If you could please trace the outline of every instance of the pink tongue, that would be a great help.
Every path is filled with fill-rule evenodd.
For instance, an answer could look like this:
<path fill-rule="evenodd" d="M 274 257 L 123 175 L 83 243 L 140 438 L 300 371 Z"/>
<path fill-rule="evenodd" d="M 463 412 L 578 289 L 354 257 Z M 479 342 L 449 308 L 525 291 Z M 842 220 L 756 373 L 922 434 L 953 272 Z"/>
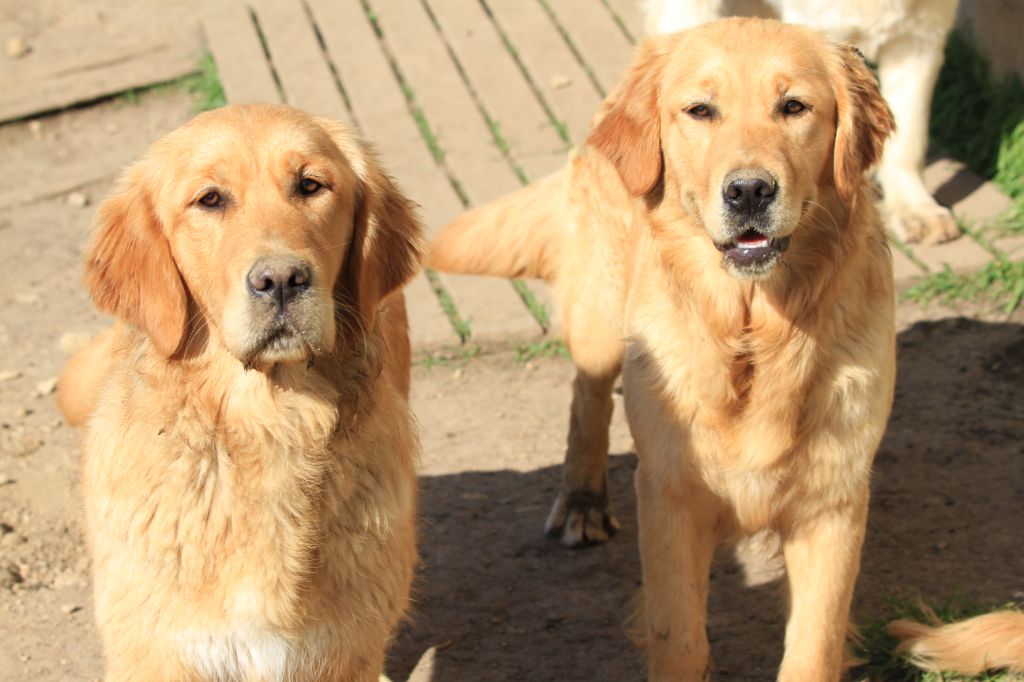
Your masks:
<path fill-rule="evenodd" d="M 769 241 L 766 237 L 759 235 L 755 236 L 742 236 L 737 239 L 737 244 L 748 247 L 760 247 L 767 246 Z"/>

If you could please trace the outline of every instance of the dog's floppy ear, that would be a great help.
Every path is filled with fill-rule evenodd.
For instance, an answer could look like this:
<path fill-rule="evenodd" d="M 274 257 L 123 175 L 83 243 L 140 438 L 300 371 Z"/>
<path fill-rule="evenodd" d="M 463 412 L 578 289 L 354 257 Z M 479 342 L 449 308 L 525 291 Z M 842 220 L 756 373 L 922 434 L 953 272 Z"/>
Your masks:
<path fill-rule="evenodd" d="M 144 330 L 157 350 L 165 356 L 171 356 L 180 347 L 186 331 L 187 300 L 184 285 L 155 212 L 152 197 L 147 183 L 145 161 L 128 169 L 122 177 L 116 192 L 99 207 L 85 261 L 85 284 L 98 308 Z"/>
<path fill-rule="evenodd" d="M 849 201 L 855 194 L 864 174 L 881 159 L 885 141 L 895 128 L 893 116 L 879 89 L 876 78 L 867 67 L 860 52 L 848 45 L 840 44 L 835 47 L 838 57 L 833 80 L 837 105 L 834 156 L 834 179 L 837 190 L 844 201 Z"/>
<path fill-rule="evenodd" d="M 658 183 L 662 172 L 662 160 L 660 118 L 658 103 L 659 85 L 667 53 L 664 49 L 664 40 L 652 38 L 644 41 L 637 50 L 636 56 L 625 77 L 607 97 L 596 116 L 587 143 L 601 152 L 614 164 L 626 188 L 635 196 L 645 195 Z"/>
<path fill-rule="evenodd" d="M 415 204 L 406 198 L 380 166 L 374 151 L 338 123 L 322 119 L 320 123 L 325 128 L 348 159 L 360 182 L 357 192 L 357 204 L 351 242 L 338 286 L 355 307 L 365 331 L 369 332 L 373 327 L 379 304 L 386 296 L 408 282 L 419 270 L 424 249 L 421 225 L 417 217 Z"/>

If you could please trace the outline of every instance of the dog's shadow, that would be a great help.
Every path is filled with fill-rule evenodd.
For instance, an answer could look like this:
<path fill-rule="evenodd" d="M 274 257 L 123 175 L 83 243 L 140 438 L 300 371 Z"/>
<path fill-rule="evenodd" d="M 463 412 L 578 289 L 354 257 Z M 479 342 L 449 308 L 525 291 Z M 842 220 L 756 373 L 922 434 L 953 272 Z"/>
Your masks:
<path fill-rule="evenodd" d="M 474 472 L 422 478 L 420 548 L 422 558 L 411 622 L 402 629 L 392 649 L 388 672 L 396 682 L 406 679 L 426 649 L 436 647 L 431 673 L 418 670 L 417 681 L 550 680 L 615 681 L 643 679 L 643 656 L 627 638 L 625 625 L 640 583 L 632 454 L 611 457 L 610 480 L 615 509 L 623 528 L 608 544 L 573 551 L 542 535 L 542 525 L 560 478 L 556 466 L 529 472 Z M 1024 493 L 1024 328 L 1016 324 L 996 324 L 957 319 L 917 324 L 899 336 L 899 370 L 893 416 L 876 461 L 871 512 L 853 618 L 858 621 L 886 616 L 886 594 L 897 593 L 944 598 L 958 590 L 986 603 L 1005 601 L 1021 588 Z M 784 601 L 777 581 L 752 588 L 745 586 L 743 572 L 725 551 L 715 563 L 709 608 L 709 631 L 717 679 L 773 680 L 782 651 Z"/>

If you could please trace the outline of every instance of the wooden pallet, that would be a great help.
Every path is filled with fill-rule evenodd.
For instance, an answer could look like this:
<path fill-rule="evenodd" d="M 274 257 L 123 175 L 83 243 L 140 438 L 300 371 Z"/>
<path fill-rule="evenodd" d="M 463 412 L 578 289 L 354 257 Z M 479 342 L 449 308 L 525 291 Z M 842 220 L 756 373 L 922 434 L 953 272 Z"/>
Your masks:
<path fill-rule="evenodd" d="M 424 0 L 239 0 L 215 4 L 202 23 L 229 102 L 283 102 L 349 123 L 377 146 L 385 165 L 410 197 L 419 202 L 429 236 L 462 210 L 496 198 L 561 167 L 569 147 L 582 141 L 603 94 L 614 86 L 630 61 L 633 43 L 643 34 L 643 21 L 635 0 Z M 414 345 L 420 349 L 460 344 L 459 329 L 474 343 L 524 343 L 558 332 L 548 290 L 533 281 L 518 290 L 505 280 L 437 274 L 433 285 L 424 274 L 412 283 L 408 291 Z M 962 218 L 975 223 L 989 219 L 1009 205 L 1007 198 L 956 163 L 940 159 L 928 166 L 927 182 Z M 947 244 L 894 252 L 896 277 L 902 286 L 947 264 L 958 270 L 977 268 L 992 258 L 990 252 L 969 238 Z M 545 305 L 551 324 L 544 325 L 523 301 L 531 299 Z M 443 310 L 435 293 L 439 286 L 453 305 L 455 322 Z"/>

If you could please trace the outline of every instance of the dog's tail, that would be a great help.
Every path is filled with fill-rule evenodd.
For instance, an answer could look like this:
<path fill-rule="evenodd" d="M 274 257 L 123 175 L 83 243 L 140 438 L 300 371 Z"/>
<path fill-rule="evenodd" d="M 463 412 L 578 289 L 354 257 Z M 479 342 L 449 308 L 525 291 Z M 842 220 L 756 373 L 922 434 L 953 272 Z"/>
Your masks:
<path fill-rule="evenodd" d="M 911 662 L 924 670 L 954 672 L 966 675 L 977 675 L 989 670 L 1004 670 L 1015 673 L 1024 673 L 1024 613 L 1010 610 L 998 611 L 947 625 L 929 625 L 907 620 L 897 620 L 887 626 L 889 633 L 903 641 L 896 651 L 907 653 Z"/>
<path fill-rule="evenodd" d="M 66 422 L 72 426 L 79 426 L 85 423 L 97 406 L 100 389 L 111 368 L 113 347 L 117 337 L 121 332 L 120 323 L 116 323 L 95 336 L 70 359 L 59 377 L 57 391 L 57 402 Z"/>
<path fill-rule="evenodd" d="M 569 219 L 565 206 L 567 173 L 563 170 L 495 201 L 461 215 L 448 224 L 431 243 L 426 265 L 442 271 L 519 278 L 540 278 L 551 283 L 556 274 L 558 253 Z"/>

